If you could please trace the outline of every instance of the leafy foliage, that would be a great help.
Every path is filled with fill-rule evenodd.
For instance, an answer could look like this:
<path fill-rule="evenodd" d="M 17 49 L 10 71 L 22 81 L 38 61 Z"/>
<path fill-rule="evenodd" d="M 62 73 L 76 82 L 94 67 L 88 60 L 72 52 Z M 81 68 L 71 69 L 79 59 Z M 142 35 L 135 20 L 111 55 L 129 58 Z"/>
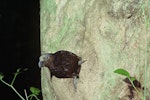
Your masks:
<path fill-rule="evenodd" d="M 4 76 L 1 72 L 0 75 L 0 81 L 9 87 L 19 96 L 21 100 L 26 100 L 30 99 L 31 100 L 33 99 L 33 97 L 37 100 L 39 100 L 37 96 L 40 94 L 40 90 L 39 89 L 34 87 L 30 87 L 30 88 L 31 93 L 28 97 L 26 92 L 25 92 L 26 99 L 25 98 L 25 97 L 24 97 L 15 89 L 13 85 L 16 79 L 17 75 L 18 75 L 24 71 L 27 71 L 29 69 L 25 68 L 27 69 L 18 68 L 16 72 L 15 71 L 14 76 L 11 82 L 12 83 L 7 83 L 7 82 L 3 80 Z"/>
<path fill-rule="evenodd" d="M 130 77 L 130 76 L 129 72 L 123 69 L 119 68 L 120 69 L 117 69 L 113 72 L 115 73 L 126 76 L 126 77 Z"/>
<path fill-rule="evenodd" d="M 129 72 L 127 70 L 119 68 L 120 69 L 117 69 L 113 72 L 121 75 L 128 77 L 127 78 L 130 82 L 133 87 L 136 91 L 136 92 L 140 94 L 136 87 L 134 83 L 133 82 L 137 79 L 135 77 L 131 77 Z"/>
<path fill-rule="evenodd" d="M 4 76 L 1 72 L 0 74 L 0 79 L 1 81 L 4 77 Z"/>
<path fill-rule="evenodd" d="M 39 89 L 34 87 L 30 87 L 30 90 L 32 94 L 39 95 L 40 91 Z"/>

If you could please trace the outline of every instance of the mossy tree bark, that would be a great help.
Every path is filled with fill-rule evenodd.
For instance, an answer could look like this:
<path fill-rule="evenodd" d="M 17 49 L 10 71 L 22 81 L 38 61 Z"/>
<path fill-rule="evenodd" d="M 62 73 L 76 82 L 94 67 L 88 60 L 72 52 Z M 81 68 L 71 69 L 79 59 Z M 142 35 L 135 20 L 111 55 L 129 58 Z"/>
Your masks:
<path fill-rule="evenodd" d="M 120 76 L 113 73 L 114 69 L 121 68 L 128 70 L 131 74 L 133 76 L 137 78 L 145 88 L 144 90 L 139 90 L 147 99 L 144 100 L 149 100 L 148 94 L 150 94 L 149 90 L 150 84 L 150 43 L 150 24 L 149 0 L 112 0 L 110 3 L 110 0 L 40 0 L 41 32 L 41 49 L 42 53 L 48 52 L 53 53 L 59 50 L 67 50 L 73 52 L 87 61 L 83 64 L 79 75 L 80 77 L 77 84 L 77 90 L 75 93 L 74 88 L 72 83 L 73 79 L 60 79 L 53 77 L 51 81 L 49 70 L 46 68 L 42 68 L 41 72 L 42 92 L 44 100 L 128 100 L 128 96 L 130 93 L 127 88 L 127 84 L 122 81 L 125 77 Z M 142 96 L 135 93 L 134 98 L 137 100 L 142 100 Z"/>

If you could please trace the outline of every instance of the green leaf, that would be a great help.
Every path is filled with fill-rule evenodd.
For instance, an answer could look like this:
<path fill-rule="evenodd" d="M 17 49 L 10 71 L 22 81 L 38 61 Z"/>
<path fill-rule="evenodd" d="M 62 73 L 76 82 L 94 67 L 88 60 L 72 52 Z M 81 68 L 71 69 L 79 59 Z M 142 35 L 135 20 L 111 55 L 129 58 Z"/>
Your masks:
<path fill-rule="evenodd" d="M 0 74 L 0 79 L 1 81 L 4 77 L 4 76 L 1 72 Z"/>
<path fill-rule="evenodd" d="M 17 73 L 19 73 L 21 69 L 22 68 L 18 68 L 17 71 Z"/>
<path fill-rule="evenodd" d="M 31 90 L 32 94 L 39 95 L 40 91 L 39 89 L 34 87 L 30 87 L 30 92 Z"/>
<path fill-rule="evenodd" d="M 130 79 L 132 82 L 137 79 L 134 77 L 130 77 Z"/>
<path fill-rule="evenodd" d="M 28 69 L 29 68 L 21 69 L 23 68 L 18 68 L 16 72 L 13 74 L 19 74 L 23 72 L 23 71 L 27 71 Z"/>
<path fill-rule="evenodd" d="M 119 68 L 120 69 L 117 69 L 113 72 L 115 73 L 126 76 L 126 77 L 130 77 L 130 76 L 129 72 L 123 69 Z"/>
<path fill-rule="evenodd" d="M 28 69 L 29 68 L 25 68 L 24 70 L 23 68 L 23 71 L 27 71 Z"/>

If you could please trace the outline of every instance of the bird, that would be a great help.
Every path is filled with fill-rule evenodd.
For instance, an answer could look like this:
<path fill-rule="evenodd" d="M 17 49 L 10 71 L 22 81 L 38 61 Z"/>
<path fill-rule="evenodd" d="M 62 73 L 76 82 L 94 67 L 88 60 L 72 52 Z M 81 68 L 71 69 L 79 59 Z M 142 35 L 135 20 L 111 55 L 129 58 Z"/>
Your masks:
<path fill-rule="evenodd" d="M 45 53 L 40 56 L 39 59 L 38 65 L 40 68 L 44 67 L 48 67 L 49 70 L 51 74 L 51 79 L 54 75 L 55 76 L 58 78 L 73 78 L 74 80 L 73 79 L 73 83 L 75 90 L 77 87 L 77 80 L 79 77 L 80 70 L 81 68 L 81 64 L 85 62 L 87 60 L 82 60 L 82 58 L 73 53 L 69 51 L 63 50 L 59 50 L 61 51 L 58 51 L 54 53 Z"/>

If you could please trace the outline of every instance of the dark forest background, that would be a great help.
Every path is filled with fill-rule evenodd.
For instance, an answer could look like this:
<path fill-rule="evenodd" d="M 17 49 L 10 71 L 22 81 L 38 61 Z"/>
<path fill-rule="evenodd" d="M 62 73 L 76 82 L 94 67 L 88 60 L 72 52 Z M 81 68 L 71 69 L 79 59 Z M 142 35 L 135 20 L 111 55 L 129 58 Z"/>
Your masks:
<path fill-rule="evenodd" d="M 1 44 L 0 48 L 1 52 L 0 71 L 1 72 L 5 75 L 4 80 L 8 82 L 12 80 L 13 73 L 19 68 L 28 68 L 28 71 L 21 73 L 16 79 L 14 86 L 24 97 L 24 89 L 26 89 L 29 95 L 30 92 L 29 89 L 31 85 L 40 89 L 40 70 L 37 65 L 40 54 L 40 17 L 39 12 L 40 14 L 39 0 L 0 0 L 0 38 Z M 0 98 L 5 100 L 9 100 L 10 98 L 16 100 L 20 100 L 20 98 L 8 87 L 0 82 Z"/>

